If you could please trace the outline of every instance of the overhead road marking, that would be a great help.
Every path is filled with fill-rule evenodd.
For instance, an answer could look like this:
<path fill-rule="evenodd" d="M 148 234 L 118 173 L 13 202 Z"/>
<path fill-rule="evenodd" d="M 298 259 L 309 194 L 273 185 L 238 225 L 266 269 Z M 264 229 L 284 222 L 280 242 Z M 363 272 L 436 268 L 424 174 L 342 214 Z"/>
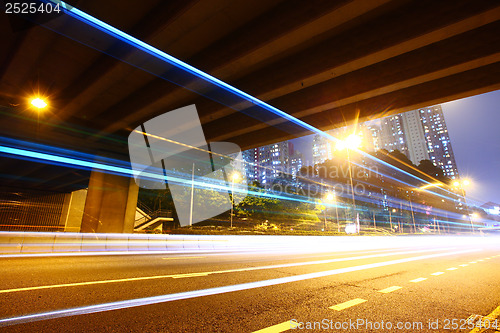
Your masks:
<path fill-rule="evenodd" d="M 275 325 L 256 331 L 252 332 L 255 333 L 278 333 L 286 331 L 291 329 L 290 321 L 288 321 Z"/>
<path fill-rule="evenodd" d="M 444 272 L 434 272 L 436 273 L 433 273 L 430 275 L 437 276 L 444 274 Z"/>
<path fill-rule="evenodd" d="M 305 274 L 289 276 L 274 279 L 257 281 L 234 285 L 198 290 L 163 295 L 98 304 L 59 310 L 0 319 L 0 327 L 15 325 L 30 322 L 101 312 L 122 309 L 169 302 L 178 300 L 191 299 L 206 296 L 217 295 L 226 293 L 253 289 L 318 278 L 382 267 L 421 260 L 480 251 L 482 249 L 465 250 L 424 255 L 419 256 L 361 265 L 342 268 Z"/>
<path fill-rule="evenodd" d="M 446 270 L 450 271 L 456 270 L 459 268 L 453 267 L 451 267 Z"/>
<path fill-rule="evenodd" d="M 352 300 L 338 304 L 334 306 L 329 307 L 329 308 L 337 311 L 341 311 L 347 308 L 363 303 L 367 301 L 367 300 L 359 298 L 357 298 Z"/>
<path fill-rule="evenodd" d="M 402 287 L 400 286 L 393 286 L 377 291 L 380 293 L 390 293 L 397 290 L 402 289 Z"/>
<path fill-rule="evenodd" d="M 415 283 L 417 283 L 427 280 L 427 278 L 422 277 L 412 280 L 410 280 L 410 282 Z"/>
<path fill-rule="evenodd" d="M 217 274 L 249 271 L 269 269 L 299 266 L 328 263 L 353 260 L 374 258 L 379 257 L 384 257 L 394 255 L 408 254 L 433 251 L 434 250 L 416 250 L 418 251 L 395 252 L 391 253 L 377 254 L 361 256 L 314 261 L 284 264 L 251 267 L 236 269 L 206 272 L 199 272 L 179 274 L 160 275 L 152 276 L 116 279 L 95 281 L 80 282 L 72 283 L 38 286 L 18 288 L 0 290 L 0 294 L 3 293 L 19 292 L 36 290 L 58 288 L 81 286 L 93 285 L 97 284 L 116 283 L 159 279 L 172 278 L 176 279 L 206 276 L 213 274 Z"/>

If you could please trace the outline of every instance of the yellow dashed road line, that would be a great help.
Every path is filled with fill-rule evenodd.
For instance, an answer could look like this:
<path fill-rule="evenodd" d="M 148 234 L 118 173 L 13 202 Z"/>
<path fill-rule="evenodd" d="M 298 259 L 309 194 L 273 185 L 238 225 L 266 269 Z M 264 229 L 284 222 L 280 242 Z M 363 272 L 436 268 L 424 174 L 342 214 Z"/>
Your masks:
<path fill-rule="evenodd" d="M 377 291 L 380 293 L 388 293 L 398 290 L 403 288 L 400 286 L 393 286 Z"/>
<path fill-rule="evenodd" d="M 334 306 L 329 307 L 329 309 L 334 309 L 332 310 L 340 311 L 353 306 L 366 302 L 367 300 L 359 298 L 358 298 L 342 303 L 338 304 Z"/>
<path fill-rule="evenodd" d="M 453 267 L 446 269 L 449 271 L 457 270 L 459 268 Z"/>
<path fill-rule="evenodd" d="M 410 282 L 415 283 L 417 283 L 427 280 L 427 278 L 422 277 L 412 280 L 410 280 Z"/>
<path fill-rule="evenodd" d="M 444 272 L 436 272 L 429 275 L 438 276 L 444 274 Z"/>

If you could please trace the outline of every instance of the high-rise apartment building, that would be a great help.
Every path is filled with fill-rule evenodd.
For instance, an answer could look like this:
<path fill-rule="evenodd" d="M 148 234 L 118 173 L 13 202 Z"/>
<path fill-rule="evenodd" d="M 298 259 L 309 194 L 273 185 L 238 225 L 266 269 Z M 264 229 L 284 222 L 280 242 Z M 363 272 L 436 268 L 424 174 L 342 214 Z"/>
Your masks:
<path fill-rule="evenodd" d="M 248 150 L 243 152 L 243 158 L 246 163 L 247 180 L 252 181 L 257 181 L 264 185 L 270 184 L 276 178 L 284 175 L 293 179 L 297 178 L 295 174 L 299 171 L 303 164 L 303 160 L 302 155 L 299 151 L 295 151 L 292 143 L 287 141 L 277 143 Z"/>
<path fill-rule="evenodd" d="M 453 179 L 459 176 L 457 166 L 452 148 L 450 139 L 441 106 L 439 105 L 417 110 L 411 112 L 418 112 L 420 119 L 427 147 L 427 152 L 432 163 L 444 170 L 445 175 Z"/>
<path fill-rule="evenodd" d="M 359 124 L 355 128 L 351 126 L 336 129 L 328 131 L 334 138 L 343 139 L 354 132 L 362 138 L 362 151 L 373 152 L 382 149 L 392 151 L 397 149 L 406 155 L 414 164 L 418 165 L 420 161 L 428 159 L 443 170 L 446 176 L 453 179 L 458 177 L 458 172 L 441 106 L 437 105 L 403 113 L 384 118 L 379 121 L 372 121 Z M 304 164 L 303 155 L 293 149 L 293 144 L 287 141 L 248 150 L 243 153 L 244 160 L 247 161 L 247 176 L 249 181 L 256 180 L 263 184 L 269 184 L 282 173 L 290 175 L 294 180 L 296 174 Z M 327 160 L 335 158 L 335 143 L 318 134 L 313 136 L 312 145 L 312 165 L 320 164 Z"/>
<path fill-rule="evenodd" d="M 441 106 L 439 105 L 406 112 L 386 118 L 381 120 L 381 147 L 391 151 L 398 149 L 408 157 L 413 163 L 417 165 L 423 160 L 428 159 L 443 170 L 446 176 L 453 179 L 458 177 L 458 171 L 444 117 Z"/>
<path fill-rule="evenodd" d="M 385 149 L 389 151 L 398 150 L 407 155 L 408 147 L 404 130 L 403 119 L 402 114 L 395 115 L 381 119 L 381 148 Z"/>
<path fill-rule="evenodd" d="M 332 143 L 328 139 L 321 135 L 317 134 L 313 136 L 312 147 L 312 153 L 313 165 L 320 164 L 324 162 L 325 160 L 332 159 L 333 155 L 332 154 Z"/>
<path fill-rule="evenodd" d="M 406 139 L 407 149 L 405 153 L 412 162 L 417 165 L 423 160 L 429 159 L 429 155 L 426 144 L 426 140 L 423 129 L 421 121 L 418 110 L 406 112 L 400 115 L 403 121 L 404 134 Z"/>

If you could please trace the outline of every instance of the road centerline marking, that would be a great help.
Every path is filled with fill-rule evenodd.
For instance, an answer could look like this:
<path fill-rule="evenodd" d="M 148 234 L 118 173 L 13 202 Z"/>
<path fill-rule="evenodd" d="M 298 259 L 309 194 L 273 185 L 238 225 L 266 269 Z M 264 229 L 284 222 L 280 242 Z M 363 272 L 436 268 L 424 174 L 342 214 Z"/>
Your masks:
<path fill-rule="evenodd" d="M 359 298 L 355 298 L 357 299 L 350 300 L 330 307 L 329 308 L 337 311 L 341 311 L 343 310 L 359 304 L 361 304 L 367 301 L 367 300 Z"/>
<path fill-rule="evenodd" d="M 182 278 L 202 277 L 214 274 L 241 272 L 270 269 L 320 264 L 373 258 L 416 253 L 435 251 L 436 249 L 432 250 L 419 250 L 394 252 L 390 253 L 375 254 L 360 256 L 330 259 L 315 261 L 305 261 L 293 263 L 273 265 L 259 266 L 234 269 L 215 271 L 184 273 L 163 275 L 140 277 L 127 278 L 104 280 L 80 282 L 61 284 L 38 286 L 16 288 L 0 290 L 0 294 L 4 293 L 19 292 L 37 290 L 57 288 L 94 285 L 98 284 L 115 283 L 138 281 L 171 278 L 177 279 Z"/>
<path fill-rule="evenodd" d="M 383 293 L 385 294 L 390 293 L 397 290 L 402 289 L 402 287 L 400 286 L 392 286 L 378 291 L 379 293 Z"/>
<path fill-rule="evenodd" d="M 451 271 L 459 269 L 455 267 L 451 267 L 446 269 L 446 270 Z"/>
<path fill-rule="evenodd" d="M 438 276 L 444 274 L 444 272 L 436 272 L 429 275 Z"/>
<path fill-rule="evenodd" d="M 229 285 L 218 287 L 147 297 L 83 306 L 79 307 L 11 317 L 0 319 L 0 327 L 15 325 L 24 323 L 86 314 L 97 313 L 106 311 L 124 309 L 188 299 L 253 289 L 280 285 L 293 282 L 298 282 L 307 280 L 360 271 L 411 262 L 415 261 L 480 251 L 481 249 L 474 249 L 430 254 L 367 264 L 347 267 L 324 271 L 289 276 L 267 280 L 263 280 L 233 285 Z"/>
<path fill-rule="evenodd" d="M 413 280 L 410 280 L 410 282 L 415 283 L 417 283 L 427 280 L 428 278 L 421 277 Z"/>

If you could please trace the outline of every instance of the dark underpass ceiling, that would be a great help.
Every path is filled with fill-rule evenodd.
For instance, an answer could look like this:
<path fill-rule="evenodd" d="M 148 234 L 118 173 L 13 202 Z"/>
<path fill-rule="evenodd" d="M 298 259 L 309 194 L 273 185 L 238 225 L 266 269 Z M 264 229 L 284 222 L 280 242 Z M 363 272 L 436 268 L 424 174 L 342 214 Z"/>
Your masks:
<path fill-rule="evenodd" d="M 324 130 L 341 126 L 359 116 L 363 119 L 374 118 L 495 90 L 500 88 L 500 1 L 452 1 L 269 1 L 186 0 L 104 1 L 90 0 L 75 3 L 76 7 L 310 124 Z M 13 18 L 2 13 L 0 17 L 0 102 L 2 118 L 0 129 L 3 136 L 64 147 L 92 154 L 126 158 L 126 139 L 131 129 L 164 112 L 190 104 L 196 104 L 207 141 L 231 141 L 246 149 L 310 133 L 297 130 L 285 131 L 278 116 L 267 114 L 268 123 L 250 116 L 261 111 L 250 109 L 239 112 L 107 55 L 118 54 L 125 60 L 136 52 L 116 42 L 103 45 L 105 52 L 98 51 L 40 26 L 20 29 L 13 25 Z M 83 184 L 88 176 L 87 172 L 4 159 L 2 173 L 17 171 L 5 183 L 17 187 L 21 178 L 43 178 L 42 187 L 49 188 L 55 184 Z M 39 91 L 48 97 L 51 106 L 45 114 L 36 115 L 28 107 L 28 97 Z M 71 29 L 75 22 L 70 18 L 63 18 L 62 28 Z"/>

